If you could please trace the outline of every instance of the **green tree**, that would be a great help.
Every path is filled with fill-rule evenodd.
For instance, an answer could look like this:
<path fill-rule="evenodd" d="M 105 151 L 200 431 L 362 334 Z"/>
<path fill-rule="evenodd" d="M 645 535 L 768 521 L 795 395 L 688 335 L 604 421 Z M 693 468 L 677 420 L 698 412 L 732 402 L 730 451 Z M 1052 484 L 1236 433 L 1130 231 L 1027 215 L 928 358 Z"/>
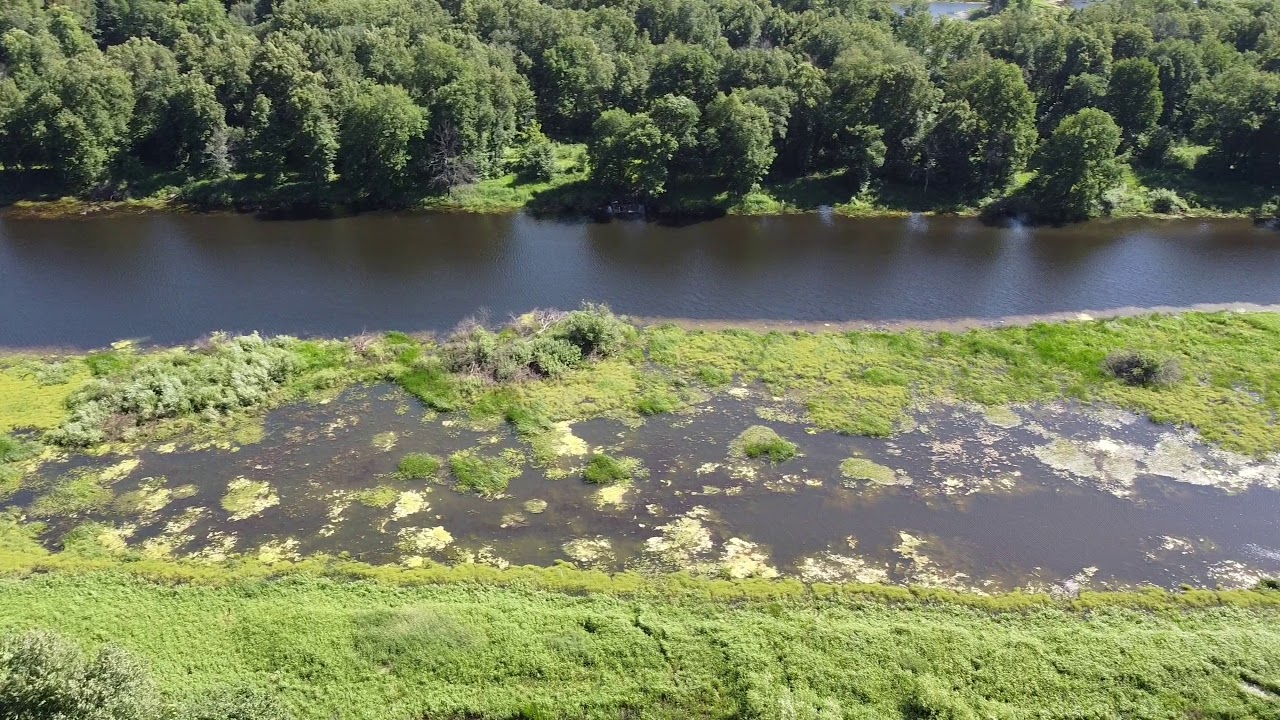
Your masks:
<path fill-rule="evenodd" d="M 1158 68 L 1150 61 L 1144 58 L 1132 58 L 1115 62 L 1104 102 L 1104 106 L 1124 131 L 1126 137 L 1131 140 L 1153 128 L 1161 116 L 1163 109 L 1163 97 L 1160 89 Z"/>
<path fill-rule="evenodd" d="M 1122 166 L 1116 155 L 1121 143 L 1121 130 L 1109 114 L 1096 108 L 1088 108 L 1065 118 L 1040 148 L 1034 160 L 1034 166 L 1038 173 L 1030 190 L 1038 216 L 1055 220 L 1074 220 L 1095 216 L 1101 212 L 1103 195 L 1120 182 Z"/>
<path fill-rule="evenodd" d="M 1037 141 L 1035 101 L 1017 66 L 1001 61 L 987 58 L 954 64 L 949 68 L 945 94 L 950 103 L 939 112 L 933 124 L 927 155 L 926 170 L 933 171 L 932 163 L 937 163 L 942 179 L 980 195 L 1005 184 L 1025 165 Z"/>
<path fill-rule="evenodd" d="M 1191 127 L 1185 116 L 1187 104 L 1190 99 L 1192 88 L 1204 78 L 1205 73 L 1198 49 L 1191 41 L 1184 39 L 1171 39 L 1159 43 L 1153 50 L 1151 56 L 1159 71 L 1160 87 L 1164 102 L 1161 124 L 1185 132 Z"/>
<path fill-rule="evenodd" d="M 555 131 L 572 136 L 584 134 L 610 101 L 609 95 L 615 82 L 615 67 L 610 58 L 602 52 L 592 39 L 582 36 L 571 36 L 558 42 L 545 53 L 543 60 L 543 77 L 537 88 L 540 114 L 547 126 Z"/>
<path fill-rule="evenodd" d="M 656 98 L 665 95 L 682 95 L 701 105 L 710 101 L 717 89 L 720 67 L 713 55 L 703 47 L 678 43 L 662 45 L 654 63 L 650 78 L 650 96 Z"/>
<path fill-rule="evenodd" d="M 666 95 L 653 101 L 649 109 L 649 115 L 662 131 L 676 141 L 678 156 L 692 158 L 698 149 L 698 128 L 701 116 L 698 106 L 690 99 L 684 96 Z"/>
<path fill-rule="evenodd" d="M 1189 113 L 1195 120 L 1193 128 L 1195 136 L 1212 147 L 1207 166 L 1218 173 L 1266 183 L 1275 183 L 1280 167 L 1280 75 L 1245 66 L 1236 66 L 1193 88 L 1189 104 Z"/>
<path fill-rule="evenodd" d="M 407 91 L 398 86 L 367 83 L 358 87 L 343 115 L 341 126 L 339 163 L 343 181 L 368 196 L 376 198 L 389 197 L 407 181 L 411 147 L 425 136 L 428 126 L 426 112 L 415 103 Z"/>
<path fill-rule="evenodd" d="M 736 92 L 728 95 L 718 95 L 705 109 L 706 130 L 703 144 L 713 160 L 718 174 L 729 182 L 731 189 L 739 191 L 749 190 L 759 182 L 769 170 L 776 156 L 772 143 L 773 125 L 767 112 L 758 106 L 744 101 Z"/>
<path fill-rule="evenodd" d="M 668 164 L 678 148 L 676 139 L 667 134 L 646 114 L 630 114 L 620 108 L 604 112 L 594 125 L 589 151 L 593 180 L 615 191 L 642 198 L 652 198 L 664 192 L 668 174 Z"/>

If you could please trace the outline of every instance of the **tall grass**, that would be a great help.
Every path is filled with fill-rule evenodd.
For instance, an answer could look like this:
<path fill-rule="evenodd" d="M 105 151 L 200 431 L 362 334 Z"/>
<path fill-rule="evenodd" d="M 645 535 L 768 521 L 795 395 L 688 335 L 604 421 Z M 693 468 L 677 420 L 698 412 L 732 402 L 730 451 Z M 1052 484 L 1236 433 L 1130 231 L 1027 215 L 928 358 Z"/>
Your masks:
<path fill-rule="evenodd" d="M 1004 615 L 947 603 L 885 603 L 811 597 L 730 603 L 695 598 L 585 596 L 460 584 L 408 588 L 367 582 L 337 582 L 308 575 L 216 586 L 153 584 L 111 572 L 0 579 L 0 629 L 53 628 L 92 648 L 109 641 L 148 661 L 163 693 L 177 703 L 199 698 L 221 686 L 269 689 L 301 720 L 447 717 L 860 718 L 1277 718 L 1277 702 L 1242 689 L 1242 681 L 1263 689 L 1280 683 L 1280 615 L 1275 611 L 1223 607 L 1173 612 L 1103 608 L 1084 613 L 1052 606 Z"/>

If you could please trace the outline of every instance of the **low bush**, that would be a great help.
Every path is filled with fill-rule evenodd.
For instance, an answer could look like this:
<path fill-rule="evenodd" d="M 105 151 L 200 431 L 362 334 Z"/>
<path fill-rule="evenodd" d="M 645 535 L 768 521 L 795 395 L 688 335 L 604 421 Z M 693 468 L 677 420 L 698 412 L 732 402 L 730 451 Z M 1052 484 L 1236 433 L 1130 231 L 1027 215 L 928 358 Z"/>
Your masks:
<path fill-rule="evenodd" d="M 469 323 L 456 332 L 442 348 L 444 362 L 449 372 L 475 374 L 501 383 L 533 378 L 556 378 L 583 364 L 584 360 L 610 356 L 620 350 L 635 332 L 633 328 L 615 316 L 604 306 L 587 304 L 580 310 L 563 315 L 547 313 L 499 333 L 494 332 L 477 323 Z"/>
<path fill-rule="evenodd" d="M 1188 203 L 1174 191 L 1166 188 L 1157 188 L 1149 191 L 1147 197 L 1148 203 L 1154 212 L 1162 214 L 1185 214 L 1189 209 Z"/>
<path fill-rule="evenodd" d="M 264 339 L 257 335 L 216 339 L 207 352 L 171 351 L 140 359 L 127 373 L 96 378 L 69 398 L 70 419 L 47 435 L 54 443 L 70 447 L 84 447 L 110 439 L 128 437 L 139 426 L 162 419 L 198 415 L 215 418 L 239 410 L 265 404 L 274 392 L 300 373 L 303 365 L 289 346 L 292 340 L 287 338 Z"/>
<path fill-rule="evenodd" d="M 607 357 L 620 351 L 635 333 L 634 328 L 619 318 L 606 305 L 586 303 L 581 309 L 570 313 L 551 330 L 554 337 L 563 339 L 577 347 L 584 357 Z"/>
<path fill-rule="evenodd" d="M 398 474 L 404 479 L 433 479 L 437 477 L 442 465 L 441 460 L 436 456 L 425 453 L 409 453 L 402 458 L 398 467 Z"/>
<path fill-rule="evenodd" d="M 152 720 L 162 716 L 162 705 L 159 694 L 146 669 L 126 653 L 110 646 L 105 647 L 92 657 L 86 657 L 74 643 L 51 632 L 32 631 L 5 637 L 0 643 L 0 717 L 16 720 Z"/>
<path fill-rule="evenodd" d="M 1146 387 L 1166 387 L 1176 384 L 1182 377 L 1180 366 L 1175 360 L 1161 360 L 1146 354 L 1133 351 L 1123 351 L 1110 354 L 1104 361 L 1104 369 L 1117 379 L 1131 386 Z"/>
<path fill-rule="evenodd" d="M 734 451 L 746 457 L 754 459 L 763 457 L 773 462 L 783 462 L 796 456 L 797 446 L 793 443 L 783 438 L 775 431 L 767 426 L 758 425 L 747 428 L 734 442 Z"/>

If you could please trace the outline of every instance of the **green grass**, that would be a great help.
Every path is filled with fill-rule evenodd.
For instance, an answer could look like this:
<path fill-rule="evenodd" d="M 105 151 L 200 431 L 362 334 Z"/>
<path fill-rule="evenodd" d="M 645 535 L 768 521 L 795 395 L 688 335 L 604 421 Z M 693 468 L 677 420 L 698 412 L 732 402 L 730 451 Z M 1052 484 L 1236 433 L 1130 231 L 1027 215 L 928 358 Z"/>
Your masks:
<path fill-rule="evenodd" d="M 679 411 L 698 399 L 693 387 L 761 383 L 772 393 L 802 403 L 815 429 L 888 437 L 903 427 L 918 404 L 939 401 L 971 402 L 989 406 L 1071 400 L 1111 405 L 1139 412 L 1159 422 L 1196 428 L 1210 443 L 1258 457 L 1280 449 L 1280 313 L 1188 313 L 950 332 L 897 331 L 817 332 L 689 331 L 669 325 L 636 331 L 613 357 L 584 364 L 553 379 L 498 382 L 444 371 L 439 348 L 396 336 L 359 349 L 339 341 L 282 341 L 270 347 L 287 375 L 234 391 L 222 386 L 238 367 L 257 368 L 255 350 L 231 358 L 165 350 L 123 363 L 92 361 L 93 366 L 111 368 L 97 391 L 72 395 L 90 376 L 85 363 L 75 357 L 44 361 L 21 355 L 0 359 L 0 428 L 33 427 L 101 443 L 115 399 L 159 380 L 188 379 L 191 396 L 232 399 L 214 422 L 184 406 L 156 405 L 126 424 L 126 436 L 147 439 L 233 425 L 283 402 L 331 392 L 354 382 L 390 379 L 434 409 L 464 411 L 481 420 L 509 422 L 532 447 L 537 462 L 550 462 L 554 423 L 605 416 L 625 419 Z M 1130 351 L 1177 363 L 1183 377 L 1168 386 L 1133 386 L 1117 380 L 1102 368 L 1107 356 Z M 76 419 L 67 421 L 68 401 Z"/>
<path fill-rule="evenodd" d="M 507 450 L 496 456 L 485 456 L 474 450 L 464 450 L 453 453 L 449 458 L 450 469 L 459 490 L 474 492 L 485 497 L 492 497 L 505 493 L 511 481 L 519 477 L 523 470 L 524 457 L 519 451 Z"/>
<path fill-rule="evenodd" d="M 592 456 L 583 472 L 583 477 L 587 482 L 599 485 L 610 485 L 630 482 L 636 478 L 646 474 L 639 461 L 634 458 L 618 458 L 603 453 Z"/>
<path fill-rule="evenodd" d="M 402 458 L 398 467 L 399 476 L 406 479 L 436 479 L 439 475 L 442 465 L 440 458 L 426 453 L 409 453 Z"/>
<path fill-rule="evenodd" d="M 793 443 L 783 438 L 774 430 L 766 426 L 757 425 L 747 428 L 732 442 L 731 453 L 753 459 L 764 458 L 776 463 L 786 461 L 796 456 L 797 446 Z"/>
<path fill-rule="evenodd" d="M 1169 611 L 1101 607 L 1087 613 L 1052 605 L 1008 614 L 946 603 L 876 601 L 812 596 L 727 603 L 695 597 L 575 595 L 527 589 L 454 584 L 412 587 L 294 575 L 276 580 L 205 584 L 153 584 L 118 571 L 46 574 L 0 580 L 0 630 L 51 628 L 91 648 L 112 642 L 147 662 L 168 700 L 194 700 L 218 687 L 255 686 L 276 695 L 301 720 L 449 717 L 602 718 L 632 717 L 1063 718 L 1280 718 L 1278 703 L 1245 691 L 1242 681 L 1266 689 L 1280 685 L 1280 615 L 1276 610 L 1223 607 Z"/>

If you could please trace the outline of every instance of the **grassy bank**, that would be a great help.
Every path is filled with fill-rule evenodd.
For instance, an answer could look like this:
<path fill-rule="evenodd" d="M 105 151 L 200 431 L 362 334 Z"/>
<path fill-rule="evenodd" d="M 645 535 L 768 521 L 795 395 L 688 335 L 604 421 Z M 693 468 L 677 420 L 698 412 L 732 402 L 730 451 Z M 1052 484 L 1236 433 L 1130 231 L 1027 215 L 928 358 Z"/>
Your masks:
<path fill-rule="evenodd" d="M 573 595 L 534 589 L 458 583 L 409 587 L 381 582 L 341 581 L 300 573 L 274 579 L 204 584 L 154 583 L 118 570 L 0 579 L 0 630 L 54 629 L 89 647 L 112 642 L 148 663 L 163 692 L 174 701 L 190 701 L 220 686 L 255 687 L 279 697 L 297 718 L 577 717 L 942 718 L 1002 717 L 1280 718 L 1275 692 L 1280 686 L 1280 617 L 1274 609 L 1222 606 L 1193 610 L 1133 609 L 1117 604 L 1084 612 L 1061 604 L 1005 613 L 947 603 L 808 596 L 727 603 L 688 595 Z"/>
<path fill-rule="evenodd" d="M 327 393 L 359 381 L 392 380 L 437 411 L 463 411 L 479 421 L 508 422 L 537 450 L 561 421 L 603 416 L 634 418 L 682 410 L 708 390 L 731 384 L 759 383 L 804 405 L 810 427 L 882 437 L 909 423 L 913 408 L 936 401 L 969 402 L 988 406 L 1069 400 L 1110 405 L 1140 412 L 1159 422 L 1191 427 L 1224 448 L 1261 457 L 1280 450 L 1280 314 L 1235 312 L 1145 316 L 951 332 L 812 332 L 688 331 L 672 326 L 636 328 L 598 308 L 567 314 L 530 315 L 497 332 L 474 327 L 442 341 L 396 333 L 345 340 L 217 338 L 192 348 L 146 351 L 127 346 L 82 356 L 7 356 L 0 360 L 0 431 L 28 429 L 63 447 L 86 448 L 228 428 L 279 403 Z M 1176 375 L 1156 383 L 1130 382 L 1104 367 L 1108 356 L 1131 351 L 1178 368 Z"/>

